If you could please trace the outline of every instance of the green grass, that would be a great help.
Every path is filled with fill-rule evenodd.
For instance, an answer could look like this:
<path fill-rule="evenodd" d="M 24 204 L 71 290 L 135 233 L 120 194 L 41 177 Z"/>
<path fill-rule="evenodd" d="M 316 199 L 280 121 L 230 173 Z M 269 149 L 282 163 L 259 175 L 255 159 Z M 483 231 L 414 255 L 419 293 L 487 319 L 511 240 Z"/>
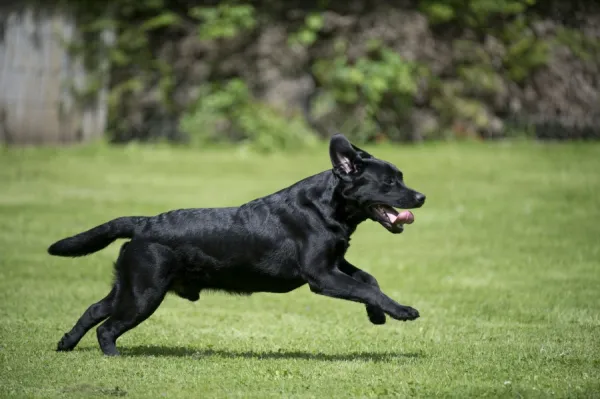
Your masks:
<path fill-rule="evenodd" d="M 363 223 L 353 238 L 348 260 L 374 274 L 388 295 L 421 311 L 421 319 L 406 323 L 390 320 L 383 326 L 371 326 L 362 305 L 315 295 L 305 286 L 287 295 L 259 294 L 246 298 L 207 293 L 195 304 L 170 295 L 151 318 L 117 341 L 124 355 L 120 358 L 101 357 L 93 329 L 72 353 L 55 353 L 55 344 L 87 307 L 108 292 L 112 265 L 119 243 L 91 256 L 77 259 L 54 258 L 46 254 L 48 244 L 120 215 L 157 213 L 174 208 L 235 205 L 270 193 L 329 166 L 326 149 L 313 154 L 259 156 L 235 151 L 128 147 L 117 149 L 99 147 L 0 151 L 0 396 L 45 397 L 119 396 L 131 398 L 190 397 L 448 397 L 600 397 L 600 145 L 548 145 L 516 143 L 369 148 L 374 154 L 396 163 L 405 173 L 407 183 L 428 195 L 427 206 L 415 211 L 416 221 L 401 236 L 389 234 L 375 222 Z"/>

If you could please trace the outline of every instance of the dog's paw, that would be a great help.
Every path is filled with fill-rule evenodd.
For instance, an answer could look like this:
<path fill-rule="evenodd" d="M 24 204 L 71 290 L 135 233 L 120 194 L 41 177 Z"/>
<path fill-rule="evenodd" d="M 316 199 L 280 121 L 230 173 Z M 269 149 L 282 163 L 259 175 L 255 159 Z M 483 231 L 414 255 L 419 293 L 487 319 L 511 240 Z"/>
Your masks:
<path fill-rule="evenodd" d="M 385 314 L 380 308 L 376 307 L 366 306 L 368 316 L 371 323 L 375 325 L 382 325 L 386 323 L 386 318 Z"/>
<path fill-rule="evenodd" d="M 409 321 L 414 320 L 420 317 L 420 316 L 419 312 L 415 309 L 411 307 L 407 306 L 403 306 L 396 314 L 392 314 L 389 316 L 391 316 L 395 319 L 402 321 Z"/>
<path fill-rule="evenodd" d="M 57 349 L 56 350 L 60 352 L 63 351 L 69 351 L 73 350 L 74 346 L 70 341 L 69 337 L 66 335 L 61 338 L 57 345 Z"/>

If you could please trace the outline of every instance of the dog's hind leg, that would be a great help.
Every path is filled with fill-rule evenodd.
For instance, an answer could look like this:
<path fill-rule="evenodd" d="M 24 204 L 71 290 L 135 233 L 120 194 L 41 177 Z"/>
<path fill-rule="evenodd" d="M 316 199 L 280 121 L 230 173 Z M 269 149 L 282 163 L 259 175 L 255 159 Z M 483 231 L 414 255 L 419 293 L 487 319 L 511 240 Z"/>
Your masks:
<path fill-rule="evenodd" d="M 97 328 L 97 336 L 101 349 L 105 355 L 118 355 L 116 341 L 121 335 L 135 327 L 152 315 L 164 299 L 172 278 L 171 271 L 176 261 L 174 253 L 166 246 L 156 243 L 132 240 L 124 251 L 117 262 L 116 274 L 119 286 L 111 314 L 107 320 Z"/>
<path fill-rule="evenodd" d="M 113 287 L 106 297 L 89 307 L 80 318 L 72 329 L 62 337 L 57 346 L 57 351 L 69 351 L 75 348 L 78 343 L 89 330 L 105 319 L 111 314 L 114 300 L 118 291 L 118 280 L 115 280 Z M 120 247 L 119 258 L 129 243 L 130 242 L 126 242 Z"/>
<path fill-rule="evenodd" d="M 92 328 L 110 315 L 114 298 L 117 290 L 116 284 L 105 298 L 90 306 L 88 308 L 79 319 L 72 329 L 64 335 L 58 344 L 57 351 L 69 351 L 75 348 L 84 335 Z"/>
<path fill-rule="evenodd" d="M 376 279 L 370 274 L 356 267 L 345 260 L 344 259 L 340 266 L 341 271 L 359 281 L 369 284 L 378 288 L 379 290 L 379 285 Z M 369 319 L 372 323 L 376 325 L 380 325 L 385 324 L 386 320 L 386 316 L 382 309 L 376 306 L 366 305 L 366 309 Z"/>

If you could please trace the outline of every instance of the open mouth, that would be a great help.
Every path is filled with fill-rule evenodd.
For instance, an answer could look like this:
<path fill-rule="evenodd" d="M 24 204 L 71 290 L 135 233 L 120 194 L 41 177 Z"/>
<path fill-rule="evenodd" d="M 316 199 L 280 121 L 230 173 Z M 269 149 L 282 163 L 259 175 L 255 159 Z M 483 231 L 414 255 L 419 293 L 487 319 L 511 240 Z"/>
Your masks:
<path fill-rule="evenodd" d="M 404 224 L 412 224 L 414 221 L 414 216 L 411 211 L 405 210 L 398 212 L 392 206 L 377 204 L 379 205 L 373 205 L 369 208 L 374 218 L 389 231 L 393 233 L 401 233 L 404 229 Z"/>

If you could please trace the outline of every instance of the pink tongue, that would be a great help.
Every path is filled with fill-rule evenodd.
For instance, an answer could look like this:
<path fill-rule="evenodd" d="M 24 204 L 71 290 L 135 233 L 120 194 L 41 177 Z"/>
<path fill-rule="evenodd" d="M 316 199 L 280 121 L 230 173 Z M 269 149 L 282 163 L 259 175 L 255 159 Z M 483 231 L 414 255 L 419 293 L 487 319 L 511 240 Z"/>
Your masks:
<path fill-rule="evenodd" d="M 414 215 L 409 211 L 405 210 L 405 211 L 400 212 L 393 223 L 394 224 L 412 224 L 414 221 Z"/>

